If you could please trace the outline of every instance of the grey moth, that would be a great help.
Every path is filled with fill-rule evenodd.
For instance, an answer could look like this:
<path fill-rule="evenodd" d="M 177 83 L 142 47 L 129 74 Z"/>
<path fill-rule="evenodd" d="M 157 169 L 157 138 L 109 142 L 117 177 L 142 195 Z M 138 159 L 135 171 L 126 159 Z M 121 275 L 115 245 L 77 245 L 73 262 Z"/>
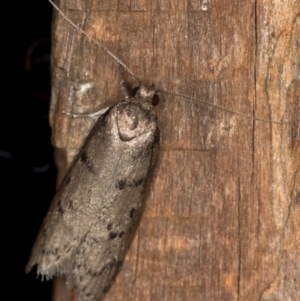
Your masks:
<path fill-rule="evenodd" d="M 111 107 L 99 117 L 59 189 L 44 220 L 33 248 L 31 257 L 26 267 L 27 273 L 37 264 L 37 273 L 48 279 L 56 275 L 65 275 L 68 287 L 73 288 L 78 294 L 78 301 L 87 301 L 100 300 L 111 285 L 121 265 L 135 233 L 145 206 L 145 199 L 157 161 L 159 152 L 159 130 L 151 102 L 154 94 L 154 87 L 148 88 L 141 86 L 134 97 L 128 98 Z"/>

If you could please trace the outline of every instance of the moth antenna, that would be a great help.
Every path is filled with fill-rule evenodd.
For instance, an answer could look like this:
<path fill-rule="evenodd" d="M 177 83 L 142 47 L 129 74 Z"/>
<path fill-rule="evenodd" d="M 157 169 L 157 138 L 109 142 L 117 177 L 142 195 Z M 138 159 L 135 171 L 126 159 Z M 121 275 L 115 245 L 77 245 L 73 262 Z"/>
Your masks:
<path fill-rule="evenodd" d="M 69 23 L 81 33 L 87 37 L 92 41 L 99 46 L 107 53 L 113 58 L 129 73 L 136 79 L 139 85 L 141 85 L 142 81 L 133 73 L 133 71 L 115 55 L 106 47 L 98 40 L 97 40 L 83 30 L 66 16 L 62 11 L 52 0 L 48 0 L 51 4 L 68 23 Z"/>
<path fill-rule="evenodd" d="M 271 123 L 282 125 L 282 122 L 269 120 L 267 119 L 260 118 L 256 118 L 240 113 L 233 111 L 217 105 L 213 104 L 210 102 L 192 97 L 187 95 L 179 94 L 162 90 L 157 90 L 156 93 L 161 93 L 171 95 L 178 97 L 182 97 L 188 99 L 200 102 L 210 106 L 212 106 L 229 113 L 238 115 L 251 120 L 256 120 Z"/>
<path fill-rule="evenodd" d="M 110 107 L 106 107 L 96 112 L 87 114 L 72 114 L 62 110 L 63 111 L 60 111 L 61 113 L 65 115 L 70 116 L 73 118 L 78 118 L 87 117 L 97 120 L 99 117 L 100 116 L 106 112 Z"/>

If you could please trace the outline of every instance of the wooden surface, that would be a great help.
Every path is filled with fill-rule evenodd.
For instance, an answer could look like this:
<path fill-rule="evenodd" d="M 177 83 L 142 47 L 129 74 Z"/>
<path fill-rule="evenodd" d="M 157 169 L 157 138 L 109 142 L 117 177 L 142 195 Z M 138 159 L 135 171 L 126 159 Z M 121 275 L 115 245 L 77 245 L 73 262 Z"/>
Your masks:
<path fill-rule="evenodd" d="M 247 115 L 279 121 L 283 121 L 283 125 L 253 121 L 206 106 L 198 102 L 161 94 L 161 101 L 156 110 L 161 134 L 161 147 L 160 160 L 145 212 L 137 234 L 115 283 L 103 300 L 181 301 L 185 300 L 226 301 L 242 300 L 299 301 L 300 281 L 300 183 L 300 52 L 300 2 L 296 0 L 286 2 L 278 0 L 240 1 L 186 1 L 178 0 L 154 1 L 70 0 L 57 2 L 70 19 L 100 41 L 128 65 L 139 78 L 152 82 L 159 89 L 190 95 Z M 92 124 L 88 117 L 72 118 L 61 113 L 62 110 L 74 114 L 91 113 L 123 99 L 119 83 L 123 78 L 130 88 L 137 86 L 136 80 L 101 49 L 55 13 L 53 27 L 53 90 L 50 117 L 53 130 L 53 143 L 65 156 L 59 156 L 62 168 L 60 178 L 83 142 Z M 63 297 L 61 282 L 56 287 L 54 300 L 67 301 L 71 295 Z"/>

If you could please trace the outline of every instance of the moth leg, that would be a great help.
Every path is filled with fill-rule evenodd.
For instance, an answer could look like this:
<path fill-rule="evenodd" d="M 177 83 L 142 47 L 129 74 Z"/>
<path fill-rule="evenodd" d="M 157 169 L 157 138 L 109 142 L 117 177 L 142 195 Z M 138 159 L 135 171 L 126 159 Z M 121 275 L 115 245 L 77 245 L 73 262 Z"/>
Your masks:
<path fill-rule="evenodd" d="M 72 114 L 65 111 L 60 111 L 64 114 L 68 116 L 72 116 L 72 118 L 75 118 L 88 117 L 93 119 L 96 120 L 107 111 L 110 107 L 106 107 L 96 112 L 88 114 Z"/>
<path fill-rule="evenodd" d="M 122 91 L 124 95 L 125 99 L 129 99 L 130 97 L 129 93 L 125 85 L 125 82 L 122 80 L 120 84 L 121 86 Z"/>

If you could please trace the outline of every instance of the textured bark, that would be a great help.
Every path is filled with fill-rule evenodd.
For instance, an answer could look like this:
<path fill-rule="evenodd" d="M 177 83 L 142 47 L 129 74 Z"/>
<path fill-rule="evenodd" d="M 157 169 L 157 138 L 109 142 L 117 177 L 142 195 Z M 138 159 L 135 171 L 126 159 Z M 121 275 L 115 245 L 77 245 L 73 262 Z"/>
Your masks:
<path fill-rule="evenodd" d="M 121 272 L 104 300 L 203 300 L 207 301 L 262 300 L 274 301 L 299 300 L 300 282 L 300 253 L 299 249 L 300 231 L 300 63 L 300 4 L 299 0 L 217 1 L 171 0 L 157 1 L 68 0 L 57 3 L 69 18 L 92 36 L 99 40 L 129 66 L 139 78 L 155 83 L 156 88 L 193 96 L 250 116 L 283 121 L 282 125 L 251 120 L 221 111 L 187 99 L 161 94 L 161 104 L 156 108 L 161 135 L 161 149 L 159 166 L 152 184 L 146 210 L 134 241 L 128 253 Z M 88 117 L 71 118 L 60 111 L 78 114 L 94 112 L 105 106 L 117 103 L 123 98 L 119 83 L 123 79 L 133 89 L 137 84 L 134 78 L 106 53 L 55 13 L 53 28 L 53 90 L 50 117 L 53 130 L 53 143 L 66 157 L 61 166 L 68 166 L 82 144 L 93 122 Z M 76 300 L 64 291 L 60 281 L 56 287 L 54 300 Z"/>

